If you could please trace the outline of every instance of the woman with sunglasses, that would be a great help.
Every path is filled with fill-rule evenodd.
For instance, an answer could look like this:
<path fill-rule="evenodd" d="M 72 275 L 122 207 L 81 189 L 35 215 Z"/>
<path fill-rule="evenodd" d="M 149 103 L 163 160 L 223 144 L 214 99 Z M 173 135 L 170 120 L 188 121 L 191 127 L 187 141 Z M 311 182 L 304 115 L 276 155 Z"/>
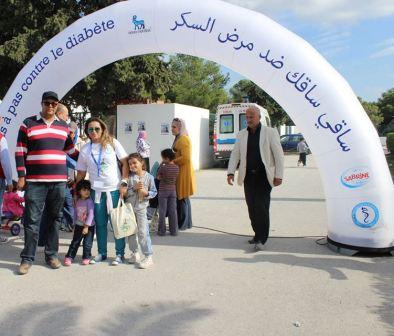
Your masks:
<path fill-rule="evenodd" d="M 85 178 L 87 172 L 92 186 L 91 196 L 94 202 L 94 218 L 96 225 L 96 232 L 98 248 L 98 255 L 90 262 L 93 263 L 103 261 L 107 259 L 107 227 L 109 211 L 117 206 L 119 199 L 119 190 L 121 186 L 127 186 L 127 181 L 129 170 L 127 160 L 127 154 L 120 143 L 109 135 L 106 124 L 101 119 L 93 117 L 87 120 L 85 127 L 85 131 L 90 141 L 83 146 L 80 153 L 76 167 L 77 171 L 77 183 Z M 115 239 L 115 246 L 117 258 L 122 262 L 123 258 L 122 252 L 125 248 L 124 244 L 124 240 Z M 121 172 L 118 165 L 119 160 L 121 164 Z"/>
<path fill-rule="evenodd" d="M 180 230 L 185 230 L 192 227 L 192 221 L 191 206 L 189 197 L 194 194 L 196 188 L 195 185 L 195 180 L 194 169 L 192 163 L 192 148 L 184 120 L 178 118 L 174 118 L 171 125 L 172 133 L 175 137 L 175 138 L 172 148 L 175 153 L 175 158 L 174 163 L 179 166 L 179 173 L 176 184 L 177 200 L 178 226 Z"/>

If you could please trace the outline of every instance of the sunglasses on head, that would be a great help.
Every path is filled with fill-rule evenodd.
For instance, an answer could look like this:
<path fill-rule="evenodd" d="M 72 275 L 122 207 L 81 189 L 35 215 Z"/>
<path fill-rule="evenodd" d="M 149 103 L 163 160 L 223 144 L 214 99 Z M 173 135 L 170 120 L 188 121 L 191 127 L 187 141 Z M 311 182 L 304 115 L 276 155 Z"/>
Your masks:
<path fill-rule="evenodd" d="M 88 133 L 92 133 L 94 132 L 98 133 L 102 130 L 101 129 L 100 127 L 89 127 L 88 129 Z"/>
<path fill-rule="evenodd" d="M 58 104 L 58 102 L 43 101 L 42 103 L 47 107 L 56 107 Z"/>
<path fill-rule="evenodd" d="M 180 122 L 180 119 L 178 118 L 174 118 L 173 121 Z"/>

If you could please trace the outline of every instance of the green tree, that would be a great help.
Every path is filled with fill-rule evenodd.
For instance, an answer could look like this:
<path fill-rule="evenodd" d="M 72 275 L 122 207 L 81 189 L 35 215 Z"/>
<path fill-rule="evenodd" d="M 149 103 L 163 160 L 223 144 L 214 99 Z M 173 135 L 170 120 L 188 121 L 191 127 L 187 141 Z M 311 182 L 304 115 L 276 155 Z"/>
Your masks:
<path fill-rule="evenodd" d="M 2 32 L 0 38 L 0 73 L 2 79 L 0 83 L 0 97 L 4 96 L 17 74 L 44 43 L 80 17 L 80 6 L 77 1 L 61 1 L 39 0 L 29 1 L 23 0 L 2 0 L 0 3 L 0 31 Z"/>
<path fill-rule="evenodd" d="M 220 71 L 220 66 L 216 63 L 191 56 L 178 54 L 170 57 L 169 67 L 172 77 L 172 83 L 171 88 L 166 95 L 167 99 L 173 102 L 191 105 L 203 108 L 209 109 L 212 113 L 216 112 L 217 105 L 227 102 L 228 98 L 227 93 L 224 88 L 229 79 L 229 75 L 223 75 Z"/>
<path fill-rule="evenodd" d="M 170 89 L 170 74 L 167 63 L 163 61 L 161 55 L 152 55 L 139 56 L 128 58 L 108 65 L 96 71 L 79 82 L 63 99 L 67 104 L 80 105 L 89 108 L 93 115 L 105 115 L 114 113 L 117 104 L 122 103 L 143 103 L 149 101 L 155 101 L 165 99 L 164 93 Z"/>
<path fill-rule="evenodd" d="M 246 96 L 250 102 L 256 103 L 261 106 L 267 109 L 270 116 L 272 125 L 277 126 L 284 124 L 293 125 L 293 123 L 281 106 L 270 96 L 266 92 L 251 81 L 249 80 L 242 80 L 237 83 L 230 89 L 230 93 L 234 102 L 241 102 Z"/>
<path fill-rule="evenodd" d="M 381 129 L 384 131 L 394 131 L 394 124 L 393 126 L 394 120 L 394 88 L 392 88 L 382 94 L 382 95 L 378 100 L 377 105 L 382 113 L 383 119 L 382 125 Z"/>
<path fill-rule="evenodd" d="M 382 121 L 383 121 L 383 116 L 377 104 L 373 102 L 368 102 L 363 100 L 362 98 L 358 97 L 358 98 L 362 105 L 365 111 L 369 117 L 371 121 L 377 130 Z"/>

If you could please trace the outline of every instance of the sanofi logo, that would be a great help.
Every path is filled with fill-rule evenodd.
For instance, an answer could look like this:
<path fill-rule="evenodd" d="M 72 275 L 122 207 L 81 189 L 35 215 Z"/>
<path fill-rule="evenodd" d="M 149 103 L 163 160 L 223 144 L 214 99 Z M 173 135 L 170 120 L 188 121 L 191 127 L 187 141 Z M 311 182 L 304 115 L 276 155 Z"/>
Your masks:
<path fill-rule="evenodd" d="M 351 189 L 359 188 L 363 186 L 369 182 L 371 178 L 370 170 L 366 167 L 355 167 L 347 170 L 341 175 L 341 181 L 342 185 L 348 188 L 353 188 Z"/>

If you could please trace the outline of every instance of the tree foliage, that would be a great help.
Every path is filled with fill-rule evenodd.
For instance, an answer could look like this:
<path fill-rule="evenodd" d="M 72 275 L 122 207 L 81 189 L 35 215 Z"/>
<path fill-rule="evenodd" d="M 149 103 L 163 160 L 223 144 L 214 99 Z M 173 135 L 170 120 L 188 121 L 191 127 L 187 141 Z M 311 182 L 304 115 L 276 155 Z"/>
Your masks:
<path fill-rule="evenodd" d="M 382 95 L 378 100 L 377 105 L 379 108 L 383 117 L 383 120 L 381 129 L 384 131 L 394 131 L 394 124 L 393 126 L 394 120 L 394 88 L 391 88 L 382 94 Z"/>
<path fill-rule="evenodd" d="M 161 55 L 152 55 L 138 56 L 125 59 L 108 65 L 96 71 L 79 82 L 63 99 L 68 104 L 79 105 L 89 108 L 93 115 L 100 115 L 113 114 L 115 110 L 116 105 L 120 103 L 141 103 L 149 101 L 157 101 L 165 98 L 164 94 L 170 89 L 170 75 L 167 63 L 163 61 Z"/>
<path fill-rule="evenodd" d="M 227 102 L 228 98 L 227 94 L 224 88 L 229 79 L 228 75 L 223 75 L 220 71 L 220 66 L 215 63 L 191 56 L 178 54 L 170 57 L 169 66 L 172 78 L 172 83 L 171 88 L 166 95 L 167 99 L 173 102 L 196 106 L 208 109 L 215 113 L 217 105 Z"/>
<path fill-rule="evenodd" d="M 281 106 L 270 96 L 266 92 L 251 81 L 249 80 L 241 80 L 230 89 L 230 92 L 232 96 L 232 100 L 235 102 L 241 102 L 246 96 L 250 102 L 256 103 L 261 106 L 267 109 L 270 116 L 272 125 L 277 126 L 284 124 L 293 125 L 291 120 Z"/>
<path fill-rule="evenodd" d="M 358 98 L 362 105 L 365 111 L 368 115 L 371 121 L 375 127 L 377 129 L 383 121 L 383 116 L 379 108 L 379 107 L 376 103 L 364 101 L 362 98 L 358 97 Z"/>

